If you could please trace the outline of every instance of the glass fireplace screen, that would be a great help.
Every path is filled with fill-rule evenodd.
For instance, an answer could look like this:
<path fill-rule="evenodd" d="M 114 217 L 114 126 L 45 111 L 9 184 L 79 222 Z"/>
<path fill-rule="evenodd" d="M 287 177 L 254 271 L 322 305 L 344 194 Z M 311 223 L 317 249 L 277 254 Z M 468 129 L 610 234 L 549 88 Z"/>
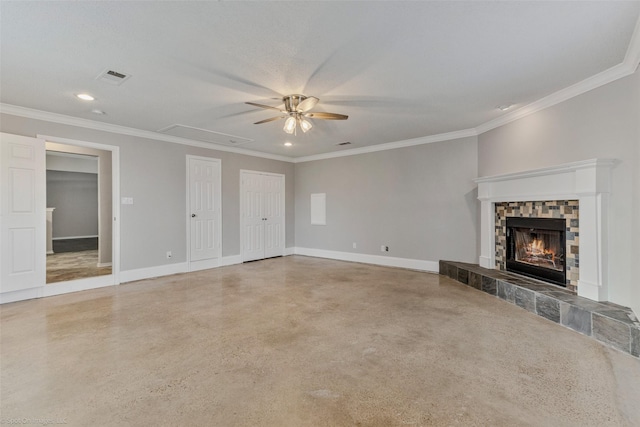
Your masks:
<path fill-rule="evenodd" d="M 566 242 L 565 237 L 566 223 L 565 219 L 534 218 L 508 217 L 507 222 L 507 251 L 506 270 L 515 272 L 556 284 L 566 287 L 566 267 L 565 252 Z"/>

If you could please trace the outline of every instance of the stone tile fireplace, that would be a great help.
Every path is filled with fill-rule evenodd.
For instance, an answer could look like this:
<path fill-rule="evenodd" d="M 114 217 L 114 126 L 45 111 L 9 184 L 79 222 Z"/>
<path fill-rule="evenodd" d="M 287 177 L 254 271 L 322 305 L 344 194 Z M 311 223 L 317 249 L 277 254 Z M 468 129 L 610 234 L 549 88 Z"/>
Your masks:
<path fill-rule="evenodd" d="M 547 168 L 517 173 L 478 178 L 478 197 L 481 202 L 481 252 L 479 265 L 453 261 L 439 260 L 439 274 L 520 307 L 530 312 L 636 357 L 640 357 L 640 322 L 631 309 L 608 301 L 609 282 L 608 233 L 609 184 L 610 170 L 615 161 L 607 159 L 594 159 Z M 513 273 L 510 266 L 514 259 L 526 265 L 565 271 L 559 280 L 542 282 L 540 277 L 530 278 L 531 274 Z M 521 233 L 515 241 L 509 241 L 510 233 Z"/>
<path fill-rule="evenodd" d="M 579 275 L 579 200 L 557 200 L 559 201 L 513 202 L 495 203 L 495 268 L 504 271 L 512 271 L 560 285 L 576 294 Z M 525 258 L 522 262 L 536 265 L 529 268 L 525 265 L 518 269 L 519 264 L 517 260 L 509 259 L 509 249 L 512 249 L 512 258 L 518 255 L 516 250 L 518 243 L 513 241 L 510 246 L 509 239 L 516 239 L 518 232 L 527 231 L 527 236 L 520 235 L 521 240 L 531 237 L 531 228 L 548 228 L 552 226 L 535 226 L 536 221 L 541 222 L 548 221 L 555 222 L 555 227 L 564 232 L 562 236 L 562 247 L 554 248 L 540 247 L 541 242 L 544 247 L 544 238 L 527 242 L 533 247 L 528 249 L 541 249 L 548 252 L 553 253 L 553 257 L 543 256 L 539 262 L 528 263 Z M 549 272 L 546 278 L 537 276 L 535 271 L 545 267 L 553 267 L 554 272 Z M 508 235 L 511 228 L 512 236 Z M 547 241 L 546 247 L 552 242 Z"/>
<path fill-rule="evenodd" d="M 607 227 L 610 185 L 610 170 L 616 161 L 609 159 L 593 159 L 551 167 L 509 174 L 478 178 L 478 197 L 481 202 L 481 252 L 479 260 L 480 266 L 489 269 L 507 270 L 507 217 L 530 218 L 556 218 L 566 220 L 565 233 L 566 241 L 564 251 L 566 273 L 565 284 L 568 289 L 583 297 L 596 301 L 608 301 L 608 238 Z"/>

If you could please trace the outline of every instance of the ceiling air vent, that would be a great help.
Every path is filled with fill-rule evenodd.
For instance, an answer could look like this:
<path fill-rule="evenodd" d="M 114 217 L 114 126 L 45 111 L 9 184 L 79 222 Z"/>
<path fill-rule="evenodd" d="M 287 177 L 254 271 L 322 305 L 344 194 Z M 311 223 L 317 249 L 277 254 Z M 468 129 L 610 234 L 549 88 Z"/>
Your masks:
<path fill-rule="evenodd" d="M 109 84 L 114 85 L 121 85 L 125 81 L 131 77 L 131 75 L 116 71 L 107 69 L 100 74 L 96 77 L 96 80 L 102 81 Z"/>
<path fill-rule="evenodd" d="M 351 145 L 351 142 L 344 142 L 336 144 L 338 146 L 342 146 Z"/>

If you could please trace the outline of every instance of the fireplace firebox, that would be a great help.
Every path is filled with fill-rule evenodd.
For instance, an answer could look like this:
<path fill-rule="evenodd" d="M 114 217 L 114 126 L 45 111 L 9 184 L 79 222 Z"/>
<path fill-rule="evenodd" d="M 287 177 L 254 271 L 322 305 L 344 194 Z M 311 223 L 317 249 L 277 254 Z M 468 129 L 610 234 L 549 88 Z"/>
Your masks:
<path fill-rule="evenodd" d="M 565 254 L 566 242 L 565 232 L 566 228 L 566 219 L 506 217 L 506 223 L 507 251 L 506 270 L 549 282 L 566 287 L 566 258 Z"/>

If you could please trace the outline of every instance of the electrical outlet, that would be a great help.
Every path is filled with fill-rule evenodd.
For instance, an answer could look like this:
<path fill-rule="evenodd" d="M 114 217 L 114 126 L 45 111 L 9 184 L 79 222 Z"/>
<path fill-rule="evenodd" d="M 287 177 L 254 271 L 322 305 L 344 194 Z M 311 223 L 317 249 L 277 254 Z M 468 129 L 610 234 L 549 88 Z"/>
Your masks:
<path fill-rule="evenodd" d="M 353 249 L 356 249 L 357 247 L 356 241 L 355 243 L 354 241 L 352 247 L 353 245 Z"/>
<path fill-rule="evenodd" d="M 167 251 L 166 254 L 166 258 L 168 259 L 172 258 L 172 253 L 171 251 Z"/>
<path fill-rule="evenodd" d="M 389 247 L 388 246 L 382 245 L 381 248 L 381 252 L 387 252 L 389 251 Z"/>

